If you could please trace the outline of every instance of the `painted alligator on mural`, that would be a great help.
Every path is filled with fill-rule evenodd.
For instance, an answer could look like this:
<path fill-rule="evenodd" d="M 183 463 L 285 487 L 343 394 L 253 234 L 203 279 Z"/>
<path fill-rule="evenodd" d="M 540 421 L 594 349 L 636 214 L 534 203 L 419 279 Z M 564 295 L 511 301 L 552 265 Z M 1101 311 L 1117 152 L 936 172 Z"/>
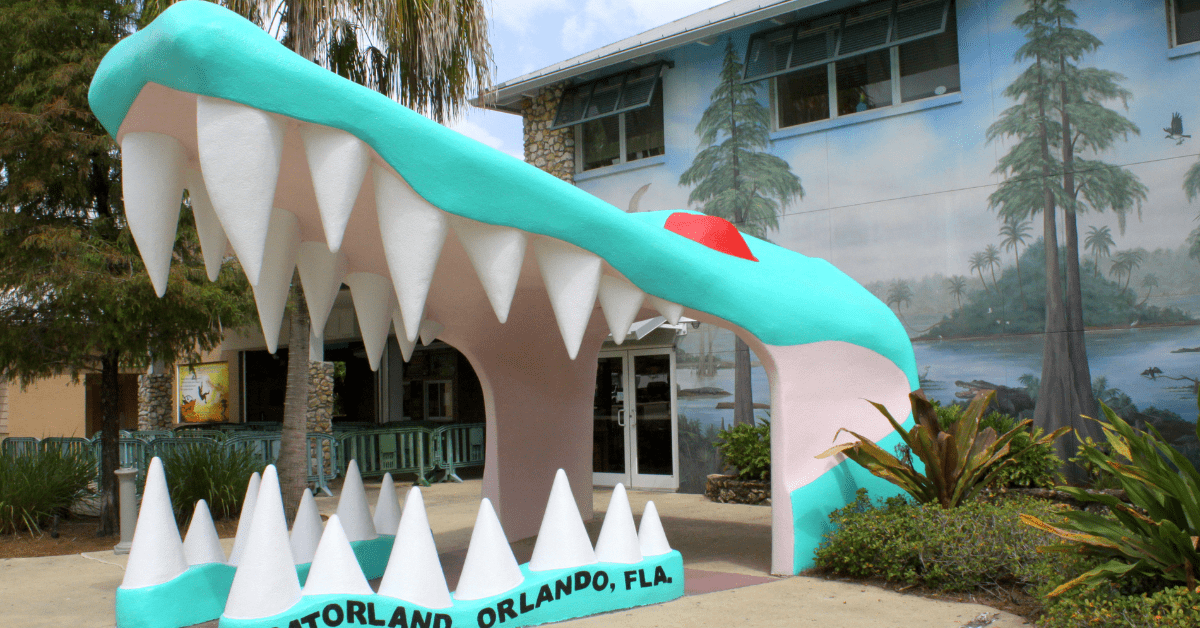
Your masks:
<path fill-rule="evenodd" d="M 236 254 L 254 289 L 266 344 L 275 350 L 293 268 L 298 267 L 315 331 L 322 330 L 339 287 L 348 284 L 371 365 L 377 365 L 392 328 L 406 359 L 417 340 L 444 339 L 468 358 L 484 390 L 487 426 L 484 495 L 491 499 L 510 539 L 533 536 L 554 469 L 587 478 L 591 471 L 596 356 L 606 336 L 622 342 L 632 322 L 656 311 L 673 322 L 683 315 L 732 330 L 750 345 L 770 378 L 772 417 L 773 572 L 792 574 L 811 564 L 830 511 L 846 503 L 862 485 L 883 496 L 896 489 L 842 459 L 814 459 L 832 444 L 838 427 L 847 427 L 890 446 L 899 441 L 866 398 L 908 415 L 907 393 L 919 387 L 912 346 L 890 308 L 832 265 L 738 233 L 724 221 L 687 212 L 626 213 L 532 166 L 472 140 L 295 55 L 251 23 L 211 3 L 177 3 L 147 27 L 112 48 L 97 71 L 89 97 L 94 112 L 123 149 L 125 212 L 157 292 L 165 292 L 182 192 L 188 189 L 210 276 L 215 276 L 228 249 Z M 592 515 L 589 486 L 578 481 L 573 493 L 585 519 Z"/>

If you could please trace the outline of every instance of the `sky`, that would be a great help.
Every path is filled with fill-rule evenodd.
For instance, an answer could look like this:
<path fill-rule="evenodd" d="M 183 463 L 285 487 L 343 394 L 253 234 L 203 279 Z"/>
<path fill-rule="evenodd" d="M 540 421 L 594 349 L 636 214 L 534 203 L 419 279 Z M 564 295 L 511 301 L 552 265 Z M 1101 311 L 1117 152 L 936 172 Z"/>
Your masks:
<path fill-rule="evenodd" d="M 490 36 L 496 68 L 494 83 L 500 83 L 722 3 L 721 0 L 486 0 L 490 19 Z M 450 126 L 465 135 L 519 158 L 524 158 L 520 118 L 515 115 L 475 109 Z"/>

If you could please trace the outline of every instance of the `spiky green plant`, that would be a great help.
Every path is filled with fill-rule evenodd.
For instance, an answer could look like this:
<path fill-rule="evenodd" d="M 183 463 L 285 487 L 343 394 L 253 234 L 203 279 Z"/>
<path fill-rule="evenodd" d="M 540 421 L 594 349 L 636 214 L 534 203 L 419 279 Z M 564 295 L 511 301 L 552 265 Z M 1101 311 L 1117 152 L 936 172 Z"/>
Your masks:
<path fill-rule="evenodd" d="M 1027 419 L 999 436 L 991 427 L 980 430 L 981 417 L 994 398 L 994 390 L 977 395 L 958 420 L 943 429 L 940 424 L 935 406 L 918 394 L 910 393 L 909 398 L 916 424 L 912 430 L 905 430 L 882 404 L 871 402 L 888 420 L 910 450 L 924 464 L 924 473 L 900 460 L 866 437 L 845 428 L 840 429 L 835 438 L 844 431 L 860 440 L 837 445 L 817 456 L 822 458 L 841 453 L 877 476 L 894 483 L 922 503 L 936 502 L 944 508 L 952 508 L 973 498 L 993 480 L 1001 470 L 1014 463 L 1015 457 L 1009 456 L 1012 443 L 1032 423 Z M 1031 439 L 1027 446 L 1047 445 L 1067 431 L 1065 427 L 1039 439 Z"/>
<path fill-rule="evenodd" d="M 189 523 L 196 504 L 202 498 L 208 504 L 213 520 L 236 516 L 240 511 L 246 485 L 252 473 L 262 471 L 264 467 L 249 450 L 225 449 L 218 443 L 196 445 L 168 450 L 160 456 L 166 476 L 175 517 L 182 527 Z"/>
<path fill-rule="evenodd" d="M 1080 458 L 1110 477 L 1129 499 L 1128 505 L 1113 495 L 1089 493 L 1080 488 L 1064 487 L 1060 488 L 1079 501 L 1103 504 L 1112 512 L 1112 518 L 1081 510 L 1067 513 L 1068 522 L 1061 527 L 1052 526 L 1034 516 L 1022 515 L 1024 523 L 1056 535 L 1067 542 L 1048 546 L 1047 551 L 1082 553 L 1110 560 L 1055 588 L 1048 596 L 1054 597 L 1077 586 L 1136 575 L 1185 583 L 1189 590 L 1197 591 L 1197 572 L 1200 564 L 1200 471 L 1180 452 L 1166 442 L 1153 426 L 1147 426 L 1147 431 L 1138 431 L 1123 420 L 1105 404 L 1101 403 L 1104 420 L 1099 422 L 1107 447 L 1084 444 L 1079 451 Z"/>
<path fill-rule="evenodd" d="M 90 493 L 89 486 L 96 476 L 95 460 L 90 451 L 74 451 L 56 448 L 48 448 L 40 451 L 7 455 L 0 454 L 0 534 L 23 531 L 37 532 L 56 514 L 64 515 L 76 501 Z"/>

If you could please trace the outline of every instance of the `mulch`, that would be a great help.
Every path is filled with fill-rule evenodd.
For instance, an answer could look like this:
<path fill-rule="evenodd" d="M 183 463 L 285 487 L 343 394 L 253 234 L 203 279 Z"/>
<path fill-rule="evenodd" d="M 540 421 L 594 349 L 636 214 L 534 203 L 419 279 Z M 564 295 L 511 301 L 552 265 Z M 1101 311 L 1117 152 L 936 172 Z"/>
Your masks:
<path fill-rule="evenodd" d="M 12 534 L 0 534 L 0 559 L 54 556 L 111 550 L 120 540 L 119 535 L 98 537 L 99 519 L 94 517 L 75 517 L 60 521 L 57 531 L 57 538 L 53 537 L 48 526 L 37 533 L 24 532 Z M 227 519 L 215 522 L 219 538 L 232 538 L 236 534 L 237 519 Z"/>

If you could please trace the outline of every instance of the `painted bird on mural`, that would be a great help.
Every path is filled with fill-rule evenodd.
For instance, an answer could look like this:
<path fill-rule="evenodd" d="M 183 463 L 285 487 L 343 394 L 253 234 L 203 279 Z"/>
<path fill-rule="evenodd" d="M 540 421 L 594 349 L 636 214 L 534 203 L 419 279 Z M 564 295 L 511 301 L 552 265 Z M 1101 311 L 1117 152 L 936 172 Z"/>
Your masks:
<path fill-rule="evenodd" d="M 1183 121 L 1180 113 L 1176 112 L 1172 115 L 1170 126 L 1163 129 L 1167 133 L 1166 138 L 1176 140 L 1176 144 L 1179 145 L 1183 143 L 1185 139 L 1191 138 L 1191 135 L 1185 135 L 1183 132 Z"/>

